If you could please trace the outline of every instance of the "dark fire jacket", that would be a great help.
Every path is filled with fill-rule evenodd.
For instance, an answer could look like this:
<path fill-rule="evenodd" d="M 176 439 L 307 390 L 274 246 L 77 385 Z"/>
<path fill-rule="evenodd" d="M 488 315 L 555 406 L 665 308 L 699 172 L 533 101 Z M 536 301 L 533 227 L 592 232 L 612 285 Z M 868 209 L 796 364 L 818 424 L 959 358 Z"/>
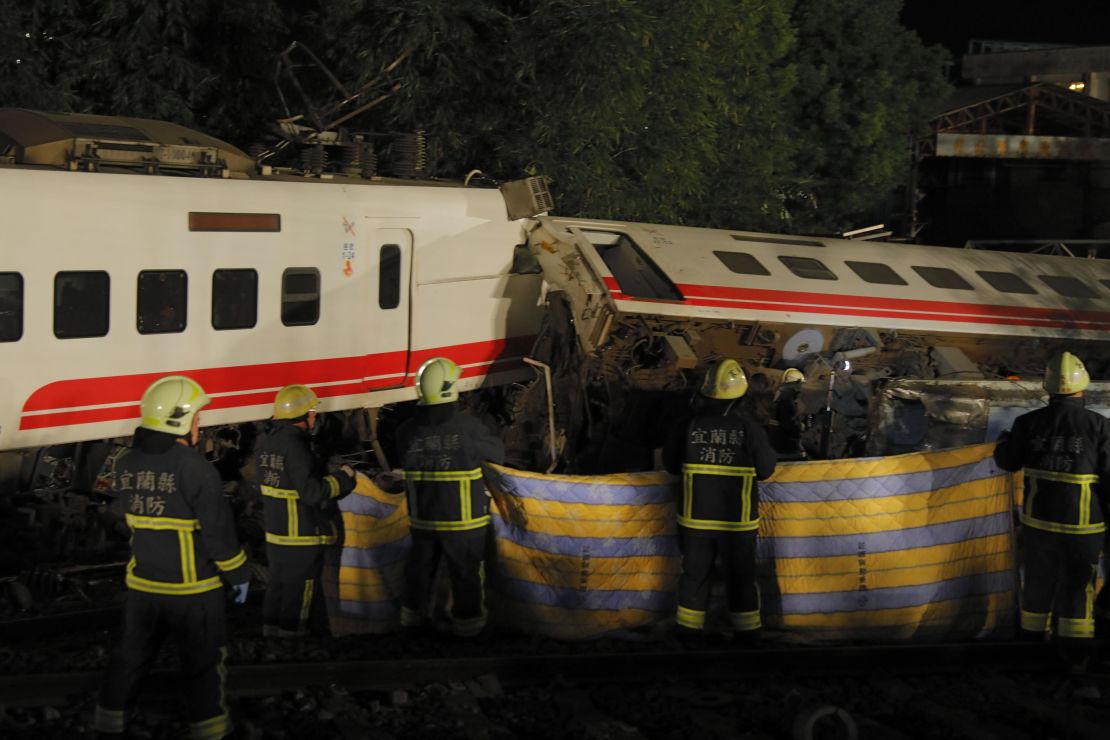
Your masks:
<path fill-rule="evenodd" d="M 683 480 L 683 496 L 678 515 L 678 524 L 689 529 L 705 531 L 749 531 L 759 529 L 759 494 L 757 480 L 763 480 L 772 474 L 776 465 L 776 456 L 764 430 L 752 420 L 728 413 L 732 403 L 710 401 L 688 421 L 682 435 L 672 440 L 664 456 L 667 469 L 673 473 L 681 472 Z"/>
<path fill-rule="evenodd" d="M 140 428 L 135 433 L 133 447 L 116 462 L 114 489 L 123 500 L 127 522 L 132 531 L 132 556 L 127 568 L 126 582 L 129 588 L 154 594 L 191 595 L 221 588 L 221 578 L 232 584 L 244 583 L 250 579 L 246 556 L 238 542 L 232 511 L 225 500 L 217 471 L 197 450 L 178 443 L 175 436 Z"/>
<path fill-rule="evenodd" d="M 354 489 L 355 480 L 341 471 L 326 475 L 311 450 L 309 434 L 289 420 L 272 421 L 270 427 L 256 445 L 255 459 L 264 508 L 263 512 L 267 544 L 298 546 L 326 545 L 336 542 L 336 533 L 322 506 L 326 501 L 340 498 Z"/>
<path fill-rule="evenodd" d="M 1110 475 L 1110 420 L 1085 408 L 1082 397 L 1054 396 L 1046 407 L 1016 417 L 1010 433 L 1000 438 L 994 453 L 995 462 L 1006 471 L 1023 470 L 1025 483 L 1022 522 L 1029 527 L 1066 534 L 1092 534 L 1106 531 L 1104 489 Z"/>
<path fill-rule="evenodd" d="M 504 451 L 501 439 L 475 418 L 452 403 L 418 408 L 416 416 L 400 426 L 396 436 L 398 448 L 402 453 L 411 528 L 440 531 L 465 531 L 483 527 L 490 521 L 489 502 L 482 477 L 481 462 L 503 463 Z"/>

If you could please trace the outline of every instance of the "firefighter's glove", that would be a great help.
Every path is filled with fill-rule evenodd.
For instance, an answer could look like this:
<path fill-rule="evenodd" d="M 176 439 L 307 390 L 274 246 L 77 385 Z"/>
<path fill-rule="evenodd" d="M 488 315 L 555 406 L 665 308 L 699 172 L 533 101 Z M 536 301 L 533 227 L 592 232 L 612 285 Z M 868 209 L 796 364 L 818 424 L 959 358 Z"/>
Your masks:
<path fill-rule="evenodd" d="M 232 587 L 233 600 L 235 604 L 243 605 L 246 602 L 249 590 L 250 581 L 234 585 Z"/>

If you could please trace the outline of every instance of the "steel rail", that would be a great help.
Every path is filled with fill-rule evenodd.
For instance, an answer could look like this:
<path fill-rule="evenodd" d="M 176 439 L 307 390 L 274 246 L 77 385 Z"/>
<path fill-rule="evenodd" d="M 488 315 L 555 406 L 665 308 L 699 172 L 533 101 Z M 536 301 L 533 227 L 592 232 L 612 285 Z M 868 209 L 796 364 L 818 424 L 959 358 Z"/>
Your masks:
<path fill-rule="evenodd" d="M 241 664 L 228 667 L 228 693 L 247 696 L 271 695 L 308 686 L 341 686 L 349 690 L 387 690 L 435 682 L 462 681 L 493 673 L 504 687 L 542 683 L 558 677 L 577 683 L 630 683 L 667 678 L 694 680 L 732 680 L 772 677 L 886 676 L 964 673 L 977 669 L 1024 671 L 1045 674 L 1068 672 L 1069 664 L 1055 644 L 994 642 L 897 646 L 731 648 L 703 648 L 567 655 L 500 655 L 496 656 Z M 98 671 L 0 676 L 0 704 L 11 706 L 65 705 L 70 697 L 95 691 L 101 675 Z M 169 694 L 176 690 L 177 674 L 159 671 L 144 682 L 144 693 Z M 1097 649 L 1105 650 L 1104 640 Z"/>

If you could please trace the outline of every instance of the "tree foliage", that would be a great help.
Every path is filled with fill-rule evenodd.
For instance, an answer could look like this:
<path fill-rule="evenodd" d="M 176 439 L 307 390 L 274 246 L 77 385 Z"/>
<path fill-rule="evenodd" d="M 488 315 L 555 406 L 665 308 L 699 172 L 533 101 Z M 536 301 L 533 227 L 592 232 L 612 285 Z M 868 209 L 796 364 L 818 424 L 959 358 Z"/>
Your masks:
<path fill-rule="evenodd" d="M 799 40 L 796 53 L 798 81 L 790 114 L 805 156 L 794 166 L 799 190 L 812 196 L 811 207 L 795 208 L 793 221 L 798 229 L 841 230 L 885 219 L 884 208 L 893 189 L 904 182 L 910 165 L 910 140 L 949 90 L 941 72 L 947 53 L 939 47 L 924 47 L 916 35 L 898 24 L 903 0 L 797 0 L 793 19 Z"/>
<path fill-rule="evenodd" d="M 436 131 L 440 144 L 435 159 L 440 171 L 465 172 L 475 167 L 500 177 L 540 172 L 549 178 L 560 211 L 600 217 L 675 222 L 719 223 L 740 218 L 747 202 L 763 203 L 775 191 L 775 167 L 790 149 L 780 118 L 792 75 L 785 58 L 793 38 L 784 1 L 716 0 L 676 3 L 663 0 L 558 0 L 542 3 L 470 1 L 397 3 L 384 0 L 321 3 L 324 36 L 348 40 L 329 60 L 349 78 L 367 79 L 407 48 L 416 50 L 401 72 L 402 90 L 388 114 L 388 125 Z M 720 176 L 741 171 L 742 175 L 720 184 Z"/>
<path fill-rule="evenodd" d="M 0 0 L 3 31 L 4 67 L 10 74 L 0 75 L 0 105 L 171 120 L 229 138 L 254 129 L 272 118 L 272 79 L 275 51 L 286 32 L 283 19 L 294 3 L 284 7 L 276 0 L 238 0 L 234 3 L 205 0 Z"/>
<path fill-rule="evenodd" d="M 941 92 L 939 59 L 896 23 L 900 0 L 451 0 L 317 0 L 313 3 L 272 0 L 0 0 L 4 76 L 0 74 L 0 105 L 162 118 L 197 127 L 244 146 L 259 138 L 284 111 L 274 84 L 279 55 L 295 39 L 315 51 L 348 89 L 358 89 L 396 58 L 406 58 L 374 93 L 390 93 L 385 102 L 347 125 L 381 132 L 424 129 L 429 137 L 431 175 L 455 178 L 475 168 L 501 180 L 530 173 L 548 176 L 560 214 L 755 229 L 827 230 L 851 225 L 874 209 L 905 171 L 907 136 L 931 97 Z M 298 74 L 314 104 L 322 105 L 337 95 L 328 80 L 306 66 Z M 293 114 L 306 112 L 286 79 L 282 88 Z"/>

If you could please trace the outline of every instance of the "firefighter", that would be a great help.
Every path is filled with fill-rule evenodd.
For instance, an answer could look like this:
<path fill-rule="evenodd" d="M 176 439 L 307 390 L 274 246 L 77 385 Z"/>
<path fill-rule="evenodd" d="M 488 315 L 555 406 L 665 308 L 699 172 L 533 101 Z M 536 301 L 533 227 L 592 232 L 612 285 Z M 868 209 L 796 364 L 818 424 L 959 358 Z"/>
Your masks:
<path fill-rule="evenodd" d="M 126 574 L 127 593 L 122 634 L 108 665 L 95 711 L 94 730 L 107 737 L 125 732 L 125 715 L 164 638 L 169 637 L 178 647 L 187 710 L 193 738 L 221 738 L 232 731 L 224 695 L 225 623 L 223 582 L 230 583 L 237 603 L 245 602 L 249 585 L 247 558 L 237 539 L 232 512 L 223 496 L 221 482 L 215 468 L 195 449 L 199 436 L 199 411 L 211 401 L 199 385 L 185 376 L 166 376 L 151 384 L 141 399 L 141 423 L 135 433 L 132 447 L 116 462 L 114 489 L 126 505 L 126 519 L 131 531 L 132 556 Z"/>
<path fill-rule="evenodd" d="M 763 429 L 753 420 L 733 412 L 733 404 L 744 395 L 749 385 L 743 370 L 734 359 L 723 359 L 710 366 L 701 387 L 699 403 L 687 424 L 672 438 L 663 460 L 669 472 L 682 474 L 682 498 L 677 518 L 682 567 L 678 588 L 677 627 L 680 638 L 704 634 L 713 565 L 719 557 L 725 578 L 730 622 L 737 642 L 754 642 L 761 628 L 759 591 L 755 579 L 755 551 L 759 517 L 758 481 L 769 477 L 776 467 L 776 456 Z"/>
<path fill-rule="evenodd" d="M 799 369 L 789 368 L 782 375 L 781 384 L 774 397 L 774 413 L 777 423 L 777 434 L 770 435 L 772 445 L 780 457 L 790 457 L 795 458 L 804 456 L 800 442 L 802 429 L 797 417 L 799 397 L 806 377 Z"/>
<path fill-rule="evenodd" d="M 310 626 L 323 630 L 323 600 L 319 581 L 323 567 L 326 548 L 337 541 L 336 529 L 325 509 L 330 503 L 348 494 L 356 483 L 353 469 L 346 465 L 327 475 L 323 463 L 314 456 L 310 444 L 310 435 L 316 424 L 316 410 L 319 400 L 315 392 L 300 383 L 282 387 L 275 396 L 272 422 L 256 446 L 255 461 L 263 501 L 266 549 L 270 570 L 263 606 L 263 635 L 269 637 L 301 637 L 308 634 Z"/>
<path fill-rule="evenodd" d="M 1099 482 L 1110 476 L 1110 420 L 1084 407 L 1084 389 L 1090 384 L 1087 370 L 1076 355 L 1066 352 L 1048 362 L 1043 386 L 1050 395 L 1048 406 L 1016 417 L 1011 430 L 1000 437 L 993 455 L 1001 469 L 1024 472 L 1024 498 L 1021 515 L 1023 581 L 1021 591 L 1020 632 L 1022 639 L 1042 640 L 1050 628 L 1050 616 L 1057 615 L 1057 637 L 1074 645 L 1087 645 L 1094 634 L 1093 604 L 1099 556 L 1106 527 L 1099 495 Z"/>
<path fill-rule="evenodd" d="M 501 439 L 457 404 L 460 368 L 448 358 L 438 357 L 427 360 L 418 371 L 415 385 L 419 399 L 416 416 L 398 427 L 396 438 L 402 457 L 411 529 L 412 547 L 406 569 L 406 584 L 401 617 L 402 627 L 418 628 L 427 624 L 433 576 L 441 557 L 445 560 L 451 588 L 450 620 L 452 633 L 460 637 L 474 637 L 483 631 L 487 618 L 484 602 L 484 560 L 489 524 L 489 497 L 484 488 L 481 465 L 483 461 L 502 462 L 504 453 Z"/>

